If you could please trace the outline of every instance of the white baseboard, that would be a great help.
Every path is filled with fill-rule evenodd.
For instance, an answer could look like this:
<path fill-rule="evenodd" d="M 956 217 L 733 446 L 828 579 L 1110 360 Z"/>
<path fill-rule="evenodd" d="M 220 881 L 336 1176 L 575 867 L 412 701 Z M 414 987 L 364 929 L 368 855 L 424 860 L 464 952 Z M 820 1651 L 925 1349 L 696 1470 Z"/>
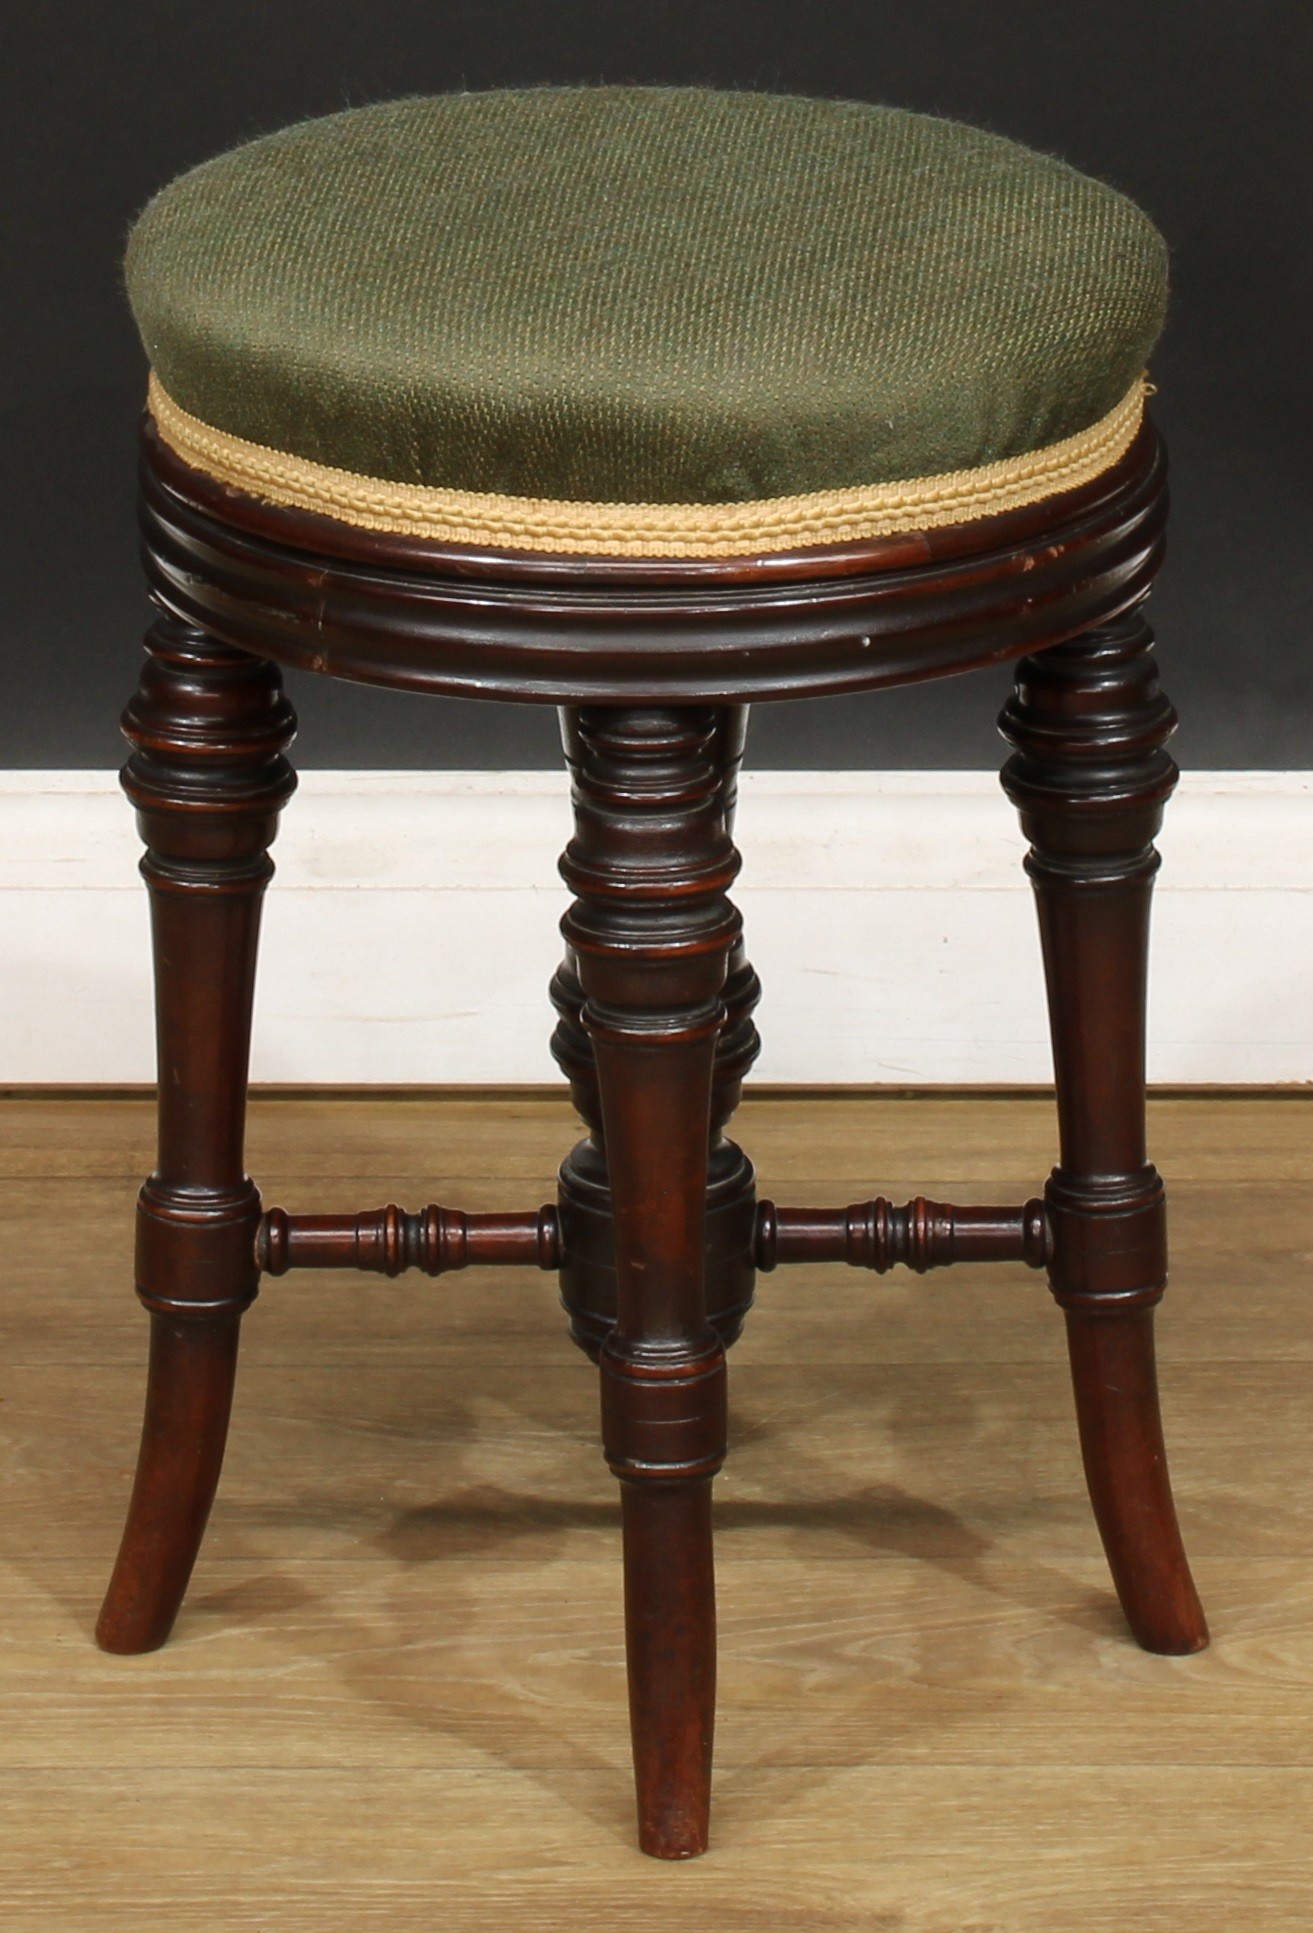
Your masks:
<path fill-rule="evenodd" d="M 307 773 L 285 817 L 266 909 L 252 1073 L 261 1082 L 512 1083 L 552 1080 L 546 983 L 560 954 L 556 922 L 567 901 L 555 864 L 569 827 L 564 778 L 549 773 Z M 778 1083 L 1012 1083 L 1050 1078 L 1041 969 L 1015 817 L 990 773 L 748 773 L 736 832 L 746 863 L 737 893 L 764 988 L 760 1078 Z M 1188 774 L 1168 812 L 1154 922 L 1150 1077 L 1165 1084 L 1313 1081 L 1313 772 Z M 153 1078 L 146 906 L 132 817 L 110 773 L 0 773 L 0 1082 L 135 1083 Z"/>

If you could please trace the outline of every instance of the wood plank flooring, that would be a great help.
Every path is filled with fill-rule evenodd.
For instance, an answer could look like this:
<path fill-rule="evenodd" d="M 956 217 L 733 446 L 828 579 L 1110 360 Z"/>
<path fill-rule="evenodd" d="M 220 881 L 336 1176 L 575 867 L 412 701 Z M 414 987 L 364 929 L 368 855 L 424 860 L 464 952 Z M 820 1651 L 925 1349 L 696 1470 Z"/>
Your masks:
<path fill-rule="evenodd" d="M 0 1302 L 0 1920 L 9 1933 L 155 1927 L 319 1933 L 608 1928 L 717 1933 L 849 1929 L 875 1933 L 1244 1933 L 1309 1927 L 1313 1905 L 1313 1099 L 1223 1097 L 1153 1103 L 1153 1143 L 1172 1195 L 1174 1277 L 1160 1327 L 1165 1410 L 1182 1521 L 1216 1639 L 1200 1658 L 1151 1659 L 1125 1636 L 1084 1499 L 1057 1312 L 1027 1270 L 964 1268 L 922 1280 L 797 1268 L 768 1277 L 731 1366 L 733 1449 L 718 1495 L 721 1686 L 712 1853 L 686 1868 L 655 1865 L 633 1850 L 621 1639 L 617 1499 L 597 1449 L 595 1374 L 567 1343 L 551 1277 L 487 1270 L 432 1283 L 323 1274 L 270 1283 L 248 1320 L 230 1452 L 209 1537 L 173 1643 L 147 1659 L 103 1658 L 89 1634 L 124 1510 L 139 1418 L 146 1325 L 129 1289 L 132 1197 L 151 1156 L 151 1109 L 142 1101 L 43 1099 L 0 1102 L 0 1212 L 7 1293 Z M 446 1202 L 527 1207 L 551 1198 L 553 1166 L 575 1131 L 563 1101 L 511 1099 L 261 1100 L 254 1109 L 249 1160 L 268 1200 L 298 1209 Z M 750 1099 L 736 1126 L 777 1200 L 839 1203 L 885 1192 L 1021 1200 L 1052 1160 L 1051 1106 L 1043 1099 Z"/>

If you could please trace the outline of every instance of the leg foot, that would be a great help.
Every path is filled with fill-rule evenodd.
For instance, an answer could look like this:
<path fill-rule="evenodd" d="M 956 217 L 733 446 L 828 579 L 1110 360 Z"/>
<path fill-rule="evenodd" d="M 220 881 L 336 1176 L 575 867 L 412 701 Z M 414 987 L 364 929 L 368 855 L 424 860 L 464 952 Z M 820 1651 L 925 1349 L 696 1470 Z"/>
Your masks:
<path fill-rule="evenodd" d="M 169 1635 L 187 1587 L 219 1480 L 234 1389 L 239 1329 L 238 1318 L 207 1324 L 153 1316 L 145 1414 L 136 1478 L 119 1554 L 96 1628 L 96 1641 L 105 1651 L 128 1654 L 158 1649 Z"/>
<path fill-rule="evenodd" d="M 716 1639 L 710 1478 L 675 1484 L 622 1482 L 626 1636 L 640 1849 L 655 1858 L 680 1859 L 698 1855 L 707 1848 L 716 1686 Z"/>
<path fill-rule="evenodd" d="M 1207 1624 L 1189 1569 L 1176 1518 L 1167 1467 L 1156 1378 L 1152 1307 L 1106 1319 L 1067 1310 L 1067 1333 L 1083 1462 L 1093 1510 L 1122 1607 L 1136 1641 L 1147 1650 L 1175 1656 L 1199 1651 L 1208 1644 Z"/>

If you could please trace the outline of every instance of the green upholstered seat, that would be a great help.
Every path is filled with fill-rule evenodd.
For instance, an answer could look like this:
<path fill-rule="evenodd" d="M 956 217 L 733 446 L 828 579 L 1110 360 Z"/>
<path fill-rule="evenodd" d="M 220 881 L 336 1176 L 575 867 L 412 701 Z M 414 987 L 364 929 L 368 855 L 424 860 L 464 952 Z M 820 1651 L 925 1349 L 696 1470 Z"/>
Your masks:
<path fill-rule="evenodd" d="M 893 108 L 748 93 L 611 87 L 458 94 L 390 102 L 296 125 L 206 162 L 161 191 L 135 224 L 126 258 L 129 296 L 158 383 L 180 411 L 234 437 L 338 470 L 405 485 L 567 502 L 726 505 L 923 478 L 1009 461 L 1073 436 L 1104 418 L 1133 388 L 1160 331 L 1166 299 L 1165 244 L 1147 217 L 1117 191 L 990 132 Z"/>

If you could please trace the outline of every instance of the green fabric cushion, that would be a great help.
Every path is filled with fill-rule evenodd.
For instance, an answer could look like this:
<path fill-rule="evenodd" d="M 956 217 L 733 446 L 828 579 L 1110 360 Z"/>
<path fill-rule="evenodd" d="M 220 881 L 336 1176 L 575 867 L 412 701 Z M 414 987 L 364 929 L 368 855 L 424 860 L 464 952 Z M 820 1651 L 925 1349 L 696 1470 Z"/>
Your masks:
<path fill-rule="evenodd" d="M 218 429 L 322 463 L 403 483 L 583 501 L 724 503 L 933 475 L 1024 454 L 1091 425 L 1127 393 L 1160 333 L 1166 298 L 1166 248 L 1149 219 L 1115 190 L 989 132 L 887 107 L 747 93 L 610 87 L 459 94 L 394 101 L 296 125 L 202 164 L 159 193 L 136 223 L 126 256 L 129 296 L 153 368 L 176 403 Z"/>

